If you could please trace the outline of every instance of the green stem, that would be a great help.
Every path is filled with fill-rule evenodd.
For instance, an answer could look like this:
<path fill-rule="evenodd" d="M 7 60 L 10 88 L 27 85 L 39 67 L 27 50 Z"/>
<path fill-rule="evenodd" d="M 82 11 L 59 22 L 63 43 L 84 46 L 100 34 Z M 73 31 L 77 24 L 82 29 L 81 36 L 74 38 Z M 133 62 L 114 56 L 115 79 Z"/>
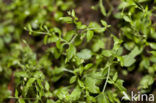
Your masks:
<path fill-rule="evenodd" d="M 78 35 L 79 34 L 76 34 L 69 43 L 69 44 L 73 43 L 75 39 Z"/>
<path fill-rule="evenodd" d="M 64 69 L 66 68 L 62 69 L 67 72 L 71 73 L 75 74 L 74 73 L 72 70 Z"/>
<path fill-rule="evenodd" d="M 103 89 L 103 93 L 105 91 L 109 77 L 110 73 L 110 64 L 108 68 L 107 76 Z"/>

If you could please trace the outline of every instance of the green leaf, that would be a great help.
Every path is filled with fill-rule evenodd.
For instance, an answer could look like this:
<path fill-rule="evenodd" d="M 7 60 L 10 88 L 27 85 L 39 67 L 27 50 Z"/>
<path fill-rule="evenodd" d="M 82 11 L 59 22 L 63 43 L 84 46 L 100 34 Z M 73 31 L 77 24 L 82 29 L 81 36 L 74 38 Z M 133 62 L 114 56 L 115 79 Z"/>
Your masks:
<path fill-rule="evenodd" d="M 134 58 L 141 53 L 142 49 L 138 49 L 138 47 L 136 47 L 127 55 L 123 56 L 124 64 L 124 66 L 128 67 L 135 63 L 136 59 Z"/>
<path fill-rule="evenodd" d="M 103 5 L 103 0 L 101 0 L 99 1 L 100 5 L 99 3 L 101 11 L 104 16 L 108 15 L 106 13 L 105 7 Z"/>
<path fill-rule="evenodd" d="M 68 41 L 70 41 L 75 33 L 77 33 L 73 30 L 72 30 L 70 31 L 69 31 L 65 34 L 64 39 Z"/>
<path fill-rule="evenodd" d="M 67 61 L 69 61 L 76 53 L 76 47 L 75 49 L 74 45 L 70 44 L 69 48 L 67 50 Z"/>
<path fill-rule="evenodd" d="M 85 49 L 81 50 L 81 51 L 77 53 L 77 56 L 82 59 L 90 59 L 92 56 L 92 52 L 88 49 Z"/>
<path fill-rule="evenodd" d="M 154 78 L 150 75 L 147 75 L 145 76 L 141 79 L 139 89 L 144 88 L 142 89 L 146 89 L 150 87 L 154 82 Z"/>
<path fill-rule="evenodd" d="M 88 27 L 85 25 L 80 25 L 76 27 L 78 27 L 78 29 L 86 29 Z"/>
<path fill-rule="evenodd" d="M 107 22 L 103 20 L 101 20 L 102 25 L 106 27 L 107 27 Z"/>
<path fill-rule="evenodd" d="M 54 19 L 57 21 L 59 21 L 59 18 L 63 16 L 63 13 L 60 11 L 56 11 L 54 15 Z"/>
<path fill-rule="evenodd" d="M 28 75 L 25 71 L 21 71 L 19 72 L 15 72 L 15 76 L 18 77 L 27 77 L 25 78 L 30 77 Z"/>
<path fill-rule="evenodd" d="M 61 52 L 63 47 L 62 45 L 60 40 L 59 39 L 56 43 L 56 46 Z"/>
<path fill-rule="evenodd" d="M 59 20 L 61 20 L 63 22 L 68 23 L 72 23 L 73 19 L 70 17 L 60 17 Z"/>
<path fill-rule="evenodd" d="M 82 24 L 82 22 L 78 21 L 80 22 L 76 22 L 76 24 L 75 22 L 77 29 L 86 29 L 87 27 L 87 26 Z"/>
<path fill-rule="evenodd" d="M 106 28 L 110 27 L 112 25 L 108 25 L 106 21 L 102 20 L 101 21 L 102 25 Z"/>
<path fill-rule="evenodd" d="M 110 50 L 103 50 L 102 52 L 102 56 L 103 55 L 107 57 L 113 56 L 112 55 L 112 51 Z"/>
<path fill-rule="evenodd" d="M 24 99 L 20 98 L 18 99 L 19 103 L 25 103 Z"/>
<path fill-rule="evenodd" d="M 87 70 L 93 66 L 93 65 L 94 64 L 91 63 L 87 64 L 84 68 L 84 70 Z"/>
<path fill-rule="evenodd" d="M 137 47 L 135 47 L 131 52 L 129 55 L 133 56 L 131 57 L 136 57 L 138 55 L 142 52 L 142 49 L 140 49 Z"/>
<path fill-rule="evenodd" d="M 17 88 L 15 91 L 15 97 L 18 98 L 18 93 L 19 95 Z"/>
<path fill-rule="evenodd" d="M 88 42 L 93 38 L 94 32 L 90 30 L 88 30 L 87 33 L 87 42 Z"/>
<path fill-rule="evenodd" d="M 121 103 L 119 97 L 118 99 L 118 94 L 115 92 L 111 90 L 109 90 L 108 92 L 107 90 L 107 94 L 110 102 L 113 103 Z"/>
<path fill-rule="evenodd" d="M 71 17 L 76 17 L 75 12 L 73 9 L 71 15 L 73 16 Z"/>
<path fill-rule="evenodd" d="M 116 36 L 112 35 L 111 36 L 113 37 L 114 43 L 113 50 L 116 52 L 120 47 L 120 45 L 123 41 L 122 40 L 117 38 Z"/>
<path fill-rule="evenodd" d="M 88 92 L 95 93 L 99 93 L 100 91 L 98 86 L 96 86 L 97 81 L 98 80 L 90 77 L 86 77 L 85 82 L 86 88 L 90 91 Z"/>
<path fill-rule="evenodd" d="M 54 35 L 53 35 L 48 38 L 46 39 L 49 40 L 45 43 L 50 43 L 57 42 L 59 40 L 58 36 Z"/>
<path fill-rule="evenodd" d="M 81 93 L 81 88 L 78 86 L 76 86 L 76 87 L 72 92 L 70 96 L 71 100 L 71 101 L 75 101 L 79 99 L 80 99 Z"/>
<path fill-rule="evenodd" d="M 62 87 L 60 88 L 55 90 L 54 93 L 60 100 L 64 100 L 62 99 L 66 100 L 70 98 L 69 97 L 68 88 L 66 87 Z"/>
<path fill-rule="evenodd" d="M 127 56 L 123 56 L 124 64 L 124 66 L 129 67 L 133 64 L 135 63 L 136 59 L 130 55 L 125 55 Z"/>
<path fill-rule="evenodd" d="M 144 57 L 141 62 L 140 65 L 140 69 L 147 68 L 145 69 L 149 69 L 150 65 L 150 61 L 148 57 L 146 57 L 148 58 Z"/>
<path fill-rule="evenodd" d="M 135 45 L 134 42 L 126 42 L 128 43 L 124 43 L 124 47 L 128 50 L 129 50 L 129 51 L 133 49 Z"/>
<path fill-rule="evenodd" d="M 72 76 L 70 79 L 70 84 L 74 83 L 76 81 L 77 77 L 78 76 Z"/>
<path fill-rule="evenodd" d="M 27 27 L 29 31 L 30 36 L 31 35 L 33 30 L 32 29 L 31 24 L 28 24 Z"/>
<path fill-rule="evenodd" d="M 118 74 L 117 71 L 113 77 L 113 81 L 116 81 L 118 77 Z"/>
<path fill-rule="evenodd" d="M 33 78 L 39 79 L 37 78 L 43 79 L 44 78 L 44 74 L 40 71 L 36 71 L 33 76 L 35 77 Z"/>
<path fill-rule="evenodd" d="M 50 99 L 51 100 L 47 100 L 46 103 L 56 103 L 56 102 Z"/>
<path fill-rule="evenodd" d="M 26 84 L 26 85 L 23 90 L 24 96 L 26 96 L 29 89 L 32 85 L 36 79 L 37 78 L 30 78 Z"/>
<path fill-rule="evenodd" d="M 123 17 L 125 21 L 130 22 L 131 22 L 131 18 L 125 15 L 123 16 L 125 17 Z"/>
<path fill-rule="evenodd" d="M 105 26 L 103 29 L 97 22 L 90 22 L 89 27 L 88 25 L 89 29 L 93 29 L 93 31 L 97 33 L 101 33 L 105 31 L 106 30 Z"/>
<path fill-rule="evenodd" d="M 94 52 L 96 52 L 100 49 L 105 47 L 105 42 L 102 40 L 98 39 L 93 45 L 92 48 Z"/>
<path fill-rule="evenodd" d="M 84 83 L 80 80 L 78 78 L 78 83 L 80 87 L 85 88 Z"/>
<path fill-rule="evenodd" d="M 156 50 L 156 43 L 149 43 L 150 47 L 155 50 Z"/>
<path fill-rule="evenodd" d="M 106 97 L 105 93 L 101 92 L 103 93 L 100 93 L 97 97 L 97 103 L 110 103 L 107 96 Z"/>
<path fill-rule="evenodd" d="M 121 91 L 126 91 L 125 87 L 123 86 L 123 82 L 125 81 L 118 79 L 115 84 L 116 87 Z"/>
<path fill-rule="evenodd" d="M 59 28 L 55 27 L 53 27 L 52 31 L 53 29 L 53 33 L 54 32 L 60 35 L 58 36 L 60 37 L 62 32 L 61 31 Z"/>
<path fill-rule="evenodd" d="M 45 82 L 45 88 L 48 92 L 50 88 L 50 86 L 48 82 L 47 82 Z"/>
<path fill-rule="evenodd" d="M 43 41 L 45 45 L 47 44 L 48 40 L 48 35 L 45 36 Z"/>

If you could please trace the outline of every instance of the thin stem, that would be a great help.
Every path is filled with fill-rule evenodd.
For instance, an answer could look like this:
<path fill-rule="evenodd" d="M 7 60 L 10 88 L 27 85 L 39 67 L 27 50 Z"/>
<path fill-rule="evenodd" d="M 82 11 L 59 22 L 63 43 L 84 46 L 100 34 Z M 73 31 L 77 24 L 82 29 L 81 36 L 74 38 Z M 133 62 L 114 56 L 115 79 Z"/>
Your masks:
<path fill-rule="evenodd" d="M 76 34 L 69 43 L 69 44 L 73 43 L 75 39 L 78 35 L 79 34 Z"/>
<path fill-rule="evenodd" d="M 52 33 L 48 32 L 44 32 L 36 31 L 32 31 L 26 30 L 33 33 L 46 35 L 46 34 L 50 35 Z"/>
<path fill-rule="evenodd" d="M 64 69 L 66 68 L 62 69 L 67 72 L 71 73 L 75 74 L 74 73 L 72 70 Z"/>
<path fill-rule="evenodd" d="M 109 79 L 110 71 L 110 64 L 108 68 L 107 77 L 103 88 L 103 92 L 104 92 L 107 85 L 108 79 Z"/>

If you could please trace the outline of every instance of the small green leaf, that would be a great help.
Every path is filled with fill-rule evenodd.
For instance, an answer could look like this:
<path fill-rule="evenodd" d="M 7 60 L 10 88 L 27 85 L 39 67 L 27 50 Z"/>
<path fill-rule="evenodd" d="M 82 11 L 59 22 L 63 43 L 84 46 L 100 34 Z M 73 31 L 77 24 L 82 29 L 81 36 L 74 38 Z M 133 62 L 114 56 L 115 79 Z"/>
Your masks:
<path fill-rule="evenodd" d="M 18 93 L 19 95 L 17 88 L 15 91 L 15 97 L 18 98 Z"/>
<path fill-rule="evenodd" d="M 73 9 L 71 15 L 74 17 L 76 17 L 75 12 Z"/>
<path fill-rule="evenodd" d="M 123 82 L 125 81 L 118 79 L 115 84 L 116 87 L 121 91 L 126 91 L 125 87 L 123 86 Z"/>
<path fill-rule="evenodd" d="M 27 78 L 28 76 L 28 75 L 25 71 L 21 71 L 19 72 L 15 72 L 15 76 L 18 77 L 23 77 Z"/>
<path fill-rule="evenodd" d="M 116 81 L 118 77 L 118 74 L 117 71 L 113 77 L 113 81 Z"/>
<path fill-rule="evenodd" d="M 75 101 L 79 99 L 81 95 L 81 88 L 78 86 L 76 86 L 76 87 L 72 92 L 70 96 L 71 100 L 71 101 Z"/>
<path fill-rule="evenodd" d="M 88 64 L 83 68 L 86 70 L 87 70 L 93 66 L 93 65 L 94 64 L 90 63 Z"/>
<path fill-rule="evenodd" d="M 81 50 L 81 51 L 77 53 L 77 56 L 82 59 L 90 59 L 92 56 L 92 52 L 88 49 L 85 49 Z"/>
<path fill-rule="evenodd" d="M 107 15 L 106 12 L 105 7 L 103 5 L 103 0 L 100 0 L 99 3 L 102 14 L 105 16 Z"/>
<path fill-rule="evenodd" d="M 154 78 L 150 75 L 147 75 L 145 76 L 141 79 L 139 89 L 144 88 L 142 89 L 146 89 L 150 87 L 154 82 Z"/>
<path fill-rule="evenodd" d="M 106 30 L 105 26 L 103 29 L 97 22 L 90 22 L 89 26 L 88 26 L 91 30 L 92 28 L 94 32 L 101 33 L 105 31 Z"/>
<path fill-rule="evenodd" d="M 138 47 L 136 47 L 127 55 L 123 56 L 124 64 L 124 66 L 128 67 L 135 63 L 136 59 L 134 58 L 141 53 L 142 49 L 138 49 Z"/>
<path fill-rule="evenodd" d="M 31 24 L 28 24 L 28 29 L 31 33 L 32 29 Z"/>
<path fill-rule="evenodd" d="M 37 78 L 30 78 L 26 84 L 26 85 L 23 90 L 24 96 L 26 96 L 29 89 L 32 85 L 36 79 Z"/>
<path fill-rule="evenodd" d="M 48 40 L 48 35 L 45 36 L 43 41 L 45 45 L 47 44 Z"/>
<path fill-rule="evenodd" d="M 78 76 L 72 76 L 70 79 L 70 84 L 74 83 L 76 81 L 77 77 Z"/>
<path fill-rule="evenodd" d="M 102 52 L 102 56 L 103 55 L 107 57 L 113 56 L 112 55 L 112 51 L 110 50 L 103 50 Z"/>
<path fill-rule="evenodd" d="M 68 23 L 72 23 L 73 19 L 70 17 L 60 17 L 59 20 L 61 20 L 63 22 Z"/>
<path fill-rule="evenodd" d="M 59 39 L 56 43 L 56 47 L 61 50 L 60 51 L 62 50 L 62 45 L 60 40 Z"/>
<path fill-rule="evenodd" d="M 69 31 L 65 34 L 64 39 L 68 41 L 70 41 L 75 33 L 77 33 L 73 30 L 72 30 L 70 31 Z"/>
<path fill-rule="evenodd" d="M 20 98 L 18 99 L 19 103 L 25 103 L 24 99 Z"/>
<path fill-rule="evenodd" d="M 107 22 L 103 20 L 101 20 L 102 25 L 106 27 L 107 27 Z"/>
<path fill-rule="evenodd" d="M 93 38 L 94 32 L 90 30 L 88 30 L 87 33 L 87 42 L 88 42 Z"/>
<path fill-rule="evenodd" d="M 150 47 L 155 50 L 156 50 L 156 43 L 149 43 Z"/>
<path fill-rule="evenodd" d="M 103 93 L 100 93 L 97 97 L 97 103 L 110 103 L 107 96 L 106 97 L 105 93 L 101 92 Z"/>
<path fill-rule="evenodd" d="M 69 61 L 76 53 L 76 49 L 73 44 L 70 44 L 69 48 L 67 50 L 67 61 Z"/>
<path fill-rule="evenodd" d="M 45 82 L 45 88 L 48 92 L 50 88 L 50 86 L 48 82 L 47 82 Z"/>
<path fill-rule="evenodd" d="M 131 22 L 131 18 L 125 15 L 123 16 L 125 17 L 123 17 L 125 21 L 130 22 Z"/>
<path fill-rule="evenodd" d="M 80 80 L 78 78 L 78 83 L 80 87 L 85 88 L 84 83 Z"/>
<path fill-rule="evenodd" d="M 34 78 L 38 79 L 39 78 L 43 79 L 44 78 L 44 74 L 40 71 L 36 71 L 33 76 L 34 76 Z"/>
<path fill-rule="evenodd" d="M 55 90 L 54 93 L 60 100 L 65 99 L 63 100 L 69 99 L 69 95 L 68 88 L 66 87 L 62 87 L 60 88 Z"/>
<path fill-rule="evenodd" d="M 88 27 L 85 25 L 80 25 L 79 24 L 78 29 L 86 29 Z"/>
<path fill-rule="evenodd" d="M 86 77 L 85 84 L 87 89 L 92 93 L 99 93 L 100 91 L 98 86 L 96 86 L 97 81 L 98 80 L 90 77 Z"/>
<path fill-rule="evenodd" d="M 113 50 L 116 52 L 120 47 L 120 45 L 123 41 L 122 40 L 117 38 L 117 37 L 112 34 L 111 36 L 113 37 L 114 43 Z"/>
<path fill-rule="evenodd" d="M 135 63 L 136 59 L 130 55 L 125 55 L 124 57 L 123 55 L 124 65 L 124 66 L 129 67 L 133 64 Z"/>
<path fill-rule="evenodd" d="M 98 52 L 97 51 L 104 48 L 105 46 L 104 40 L 99 40 L 101 39 L 97 40 L 93 45 L 92 48 L 94 52 Z"/>

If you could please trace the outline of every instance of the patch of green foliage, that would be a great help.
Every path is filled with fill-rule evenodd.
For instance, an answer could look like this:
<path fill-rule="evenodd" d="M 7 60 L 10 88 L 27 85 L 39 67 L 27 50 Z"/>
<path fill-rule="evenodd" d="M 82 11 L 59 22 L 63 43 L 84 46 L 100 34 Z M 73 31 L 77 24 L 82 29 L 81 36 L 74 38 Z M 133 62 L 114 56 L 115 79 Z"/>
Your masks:
<path fill-rule="evenodd" d="M 155 80 L 156 62 L 156 27 L 151 18 L 156 16 L 153 12 L 155 11 L 156 7 L 155 5 L 150 6 L 151 1 L 145 0 L 121 0 L 115 13 L 113 11 L 114 7 L 107 11 L 103 4 L 103 0 L 99 0 L 94 7 L 98 7 L 94 10 L 100 10 L 102 18 L 108 18 L 112 15 L 115 20 L 118 20 L 118 25 L 114 26 L 108 23 L 107 19 L 103 19 L 99 21 L 92 21 L 88 24 L 82 23 L 75 12 L 76 3 L 72 0 L 14 0 L 7 3 L 7 2 L 0 0 L 0 78 L 1 76 L 0 84 L 0 103 L 8 103 L 11 99 L 18 103 L 122 103 L 121 98 L 123 96 L 123 92 L 128 94 L 127 91 L 128 89 L 124 83 L 123 79 L 131 73 L 138 73 L 143 74 L 137 89 L 143 93 L 147 93 L 152 92 Z M 114 27 L 118 30 L 117 34 L 113 32 Z"/>

